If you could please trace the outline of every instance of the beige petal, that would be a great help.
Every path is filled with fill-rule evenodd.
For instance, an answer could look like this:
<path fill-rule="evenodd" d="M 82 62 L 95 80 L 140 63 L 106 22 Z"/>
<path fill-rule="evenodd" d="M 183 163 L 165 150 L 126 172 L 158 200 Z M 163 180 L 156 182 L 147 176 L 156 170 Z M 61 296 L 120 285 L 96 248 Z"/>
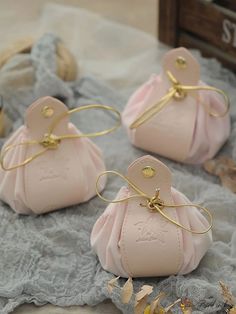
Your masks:
<path fill-rule="evenodd" d="M 136 295 L 136 299 L 135 299 L 137 303 L 139 301 L 146 296 L 150 295 L 153 291 L 153 286 L 147 285 L 143 285 L 140 290 Z"/>
<path fill-rule="evenodd" d="M 149 297 L 145 296 L 137 302 L 135 306 L 134 313 L 135 314 L 143 314 L 145 309 L 147 305 L 147 298 Z"/>
<path fill-rule="evenodd" d="M 123 304 L 125 304 L 129 303 L 130 300 L 133 294 L 133 287 L 132 278 L 129 278 L 126 282 L 122 289 L 121 290 L 121 300 Z"/>
<path fill-rule="evenodd" d="M 171 310 L 175 305 L 181 302 L 181 299 L 179 299 L 175 301 L 171 304 L 165 308 L 166 313 L 169 313 L 167 314 L 172 313 Z"/>
<path fill-rule="evenodd" d="M 156 314 L 157 311 L 157 313 L 160 312 L 156 310 L 162 310 L 161 307 L 160 302 L 165 296 L 166 295 L 162 292 L 160 293 L 155 297 L 150 306 L 150 314 Z"/>
<path fill-rule="evenodd" d="M 107 287 L 109 294 L 111 294 L 113 290 L 113 289 L 116 285 L 116 284 L 120 277 L 118 277 L 111 279 L 108 283 Z"/>

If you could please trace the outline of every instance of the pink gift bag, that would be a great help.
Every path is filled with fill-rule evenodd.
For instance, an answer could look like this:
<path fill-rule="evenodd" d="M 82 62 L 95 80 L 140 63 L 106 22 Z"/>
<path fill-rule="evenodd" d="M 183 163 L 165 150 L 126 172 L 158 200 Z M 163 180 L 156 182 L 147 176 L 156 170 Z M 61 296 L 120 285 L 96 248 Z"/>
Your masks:
<path fill-rule="evenodd" d="M 88 134 L 81 133 L 73 124 L 69 122 L 69 115 L 74 112 L 89 109 L 103 109 L 113 111 L 120 117 L 118 112 L 112 107 L 100 105 L 92 105 L 84 106 L 68 111 L 67 107 L 57 99 L 50 97 L 45 97 L 39 99 L 35 102 L 27 109 L 25 119 L 25 125 L 21 126 L 6 142 L 1 151 L 0 188 L 0 199 L 10 205 L 12 209 L 21 214 L 41 214 L 72 205 L 88 201 L 91 198 L 96 195 L 95 186 L 96 178 L 101 171 L 104 171 L 105 167 L 102 154 L 100 150 L 88 137 L 106 134 L 115 129 L 119 123 L 113 128 L 100 132 Z M 100 187 L 101 190 L 105 187 L 105 179 Z"/>
<path fill-rule="evenodd" d="M 184 48 L 178 48 L 170 51 L 164 56 L 162 64 L 163 69 L 161 75 L 154 75 L 136 91 L 130 98 L 122 114 L 122 119 L 130 140 L 133 145 L 143 149 L 180 162 L 189 163 L 202 163 L 215 155 L 225 142 L 229 136 L 230 131 L 229 100 L 226 94 L 219 89 L 205 85 L 200 79 L 200 67 L 198 63 L 188 50 Z"/>
<path fill-rule="evenodd" d="M 195 269 L 212 243 L 212 235 L 211 231 L 212 217 L 208 209 L 190 202 L 186 196 L 171 186 L 171 173 L 167 166 L 151 156 L 145 156 L 133 162 L 129 167 L 126 177 L 115 171 L 106 171 L 101 174 L 98 180 L 98 194 L 104 201 L 111 202 L 94 225 L 91 236 L 91 245 L 98 257 L 103 268 L 108 271 L 118 276 L 129 277 L 165 276 L 177 274 L 187 274 Z M 99 179 L 108 174 L 118 175 L 129 184 L 121 188 L 114 200 L 110 201 L 99 193 Z M 208 215 L 208 221 L 203 214 L 203 210 Z"/>

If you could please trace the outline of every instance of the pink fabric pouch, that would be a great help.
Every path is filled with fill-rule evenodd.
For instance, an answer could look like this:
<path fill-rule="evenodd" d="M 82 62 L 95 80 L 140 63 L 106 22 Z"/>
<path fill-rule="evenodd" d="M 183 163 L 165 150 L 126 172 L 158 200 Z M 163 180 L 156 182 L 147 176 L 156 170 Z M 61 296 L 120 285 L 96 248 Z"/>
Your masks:
<path fill-rule="evenodd" d="M 77 129 L 73 124 L 69 122 L 69 114 L 76 110 L 81 109 L 81 107 L 75 109 L 69 112 L 67 107 L 63 103 L 56 99 L 51 97 L 45 97 L 39 99 L 27 109 L 25 119 L 25 125 L 21 126 L 6 142 L 1 152 L 0 187 L 0 199 L 10 205 L 12 209 L 21 214 L 43 214 L 57 209 L 87 201 L 96 194 L 95 187 L 95 182 L 99 173 L 105 169 L 102 153 L 98 147 L 88 138 Z M 102 190 L 106 184 L 104 180 L 100 188 Z"/>
<path fill-rule="evenodd" d="M 200 81 L 200 68 L 198 63 L 186 48 L 178 48 L 170 51 L 164 56 L 162 64 L 163 69 L 161 75 L 154 75 L 131 96 L 122 114 L 122 119 L 130 140 L 133 145 L 143 149 L 180 162 L 196 164 L 201 163 L 213 157 L 229 137 L 230 130 L 229 103 L 227 95 L 219 89 L 213 88 L 206 85 Z"/>
<path fill-rule="evenodd" d="M 171 186 L 171 172 L 163 163 L 151 156 L 145 156 L 138 159 L 129 166 L 127 176 L 122 178 L 128 179 L 129 187 L 122 187 L 114 201 L 110 203 L 104 212 L 96 222 L 91 233 L 91 245 L 98 257 L 103 268 L 108 271 L 118 276 L 129 277 L 166 276 L 176 274 L 187 274 L 195 269 L 212 243 L 212 235 L 211 231 L 212 219 L 210 212 L 206 208 L 190 203 L 186 196 Z M 209 222 L 198 208 L 203 209 L 208 212 Z M 152 204 L 159 204 L 159 211 L 153 209 Z M 156 188 L 160 188 L 156 199 L 151 196 L 156 195 Z M 117 175 L 117 172 L 107 171 L 101 175 L 112 173 Z M 150 196 L 149 200 L 142 196 L 142 193 Z M 98 193 L 102 199 L 106 199 Z"/>

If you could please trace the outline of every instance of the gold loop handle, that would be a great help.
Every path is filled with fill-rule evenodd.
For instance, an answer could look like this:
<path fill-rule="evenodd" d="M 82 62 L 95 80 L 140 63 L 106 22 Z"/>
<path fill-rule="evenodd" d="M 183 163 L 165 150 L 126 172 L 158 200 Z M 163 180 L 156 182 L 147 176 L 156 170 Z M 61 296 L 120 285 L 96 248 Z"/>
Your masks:
<path fill-rule="evenodd" d="M 134 129 L 140 126 L 159 112 L 173 99 L 177 100 L 181 100 L 185 98 L 189 91 L 211 91 L 215 92 L 219 94 L 223 97 L 225 104 L 225 110 L 222 114 L 212 111 L 204 106 L 205 109 L 209 115 L 216 118 L 223 117 L 229 112 L 230 104 L 229 99 L 227 95 L 223 90 L 210 86 L 191 86 L 183 85 L 179 82 L 177 80 L 170 71 L 167 71 L 167 75 L 169 79 L 172 84 L 172 86 L 167 93 L 167 94 L 162 97 L 157 103 L 152 106 L 148 108 L 130 125 L 130 129 Z M 198 101 L 202 104 L 205 104 L 200 100 Z"/>
<path fill-rule="evenodd" d="M 159 188 L 154 196 L 149 196 L 138 187 L 130 180 L 127 177 L 116 171 L 103 171 L 98 177 L 96 181 L 96 192 L 99 197 L 104 201 L 108 203 L 119 203 L 126 202 L 131 199 L 138 198 L 142 198 L 146 199 L 146 204 L 140 204 L 140 206 L 145 207 L 152 211 L 157 211 L 161 215 L 167 220 L 176 226 L 184 230 L 193 234 L 198 234 L 198 235 L 207 233 L 211 229 L 213 224 L 213 220 L 212 215 L 208 209 L 200 205 L 196 204 L 181 204 L 177 205 L 169 204 L 165 203 L 164 201 L 160 199 L 159 194 L 160 191 Z M 209 225 L 207 229 L 200 231 L 193 230 L 184 226 L 168 216 L 163 210 L 166 208 L 180 208 L 182 207 L 194 207 L 203 210 L 208 217 L 208 221 Z M 111 200 L 103 197 L 99 191 L 99 182 L 102 177 L 110 174 L 118 176 L 124 180 L 137 194 L 134 194 L 127 197 L 115 200 Z"/>
<path fill-rule="evenodd" d="M 60 116 L 54 121 L 49 129 L 49 134 L 52 134 L 55 128 L 62 119 L 66 116 L 70 116 L 71 114 L 80 112 L 85 110 L 94 109 L 101 109 L 115 113 L 117 116 L 117 122 L 114 126 L 110 128 L 105 130 L 92 133 L 84 133 L 80 135 L 66 135 L 58 137 L 62 140 L 65 139 L 69 139 L 85 137 L 96 137 L 106 135 L 116 130 L 121 124 L 121 116 L 120 112 L 113 107 L 105 105 L 95 104 L 89 104 L 91 105 L 86 105 L 76 108 L 70 110 Z"/>
<path fill-rule="evenodd" d="M 13 170 L 26 165 L 35 159 L 42 155 L 47 151 L 51 149 L 56 149 L 62 140 L 71 139 L 76 139 L 84 137 L 95 137 L 105 135 L 114 131 L 121 125 L 121 116 L 119 111 L 114 108 L 110 106 L 97 104 L 90 104 L 92 105 L 87 105 L 76 108 L 69 110 L 58 117 L 54 120 L 49 128 L 48 133 L 44 134 L 43 138 L 41 140 L 37 140 L 27 141 L 11 145 L 6 146 L 1 152 L 0 157 L 0 163 L 3 170 L 8 171 Z M 54 129 L 62 119 L 74 113 L 91 109 L 102 109 L 108 111 L 114 112 L 118 117 L 117 122 L 114 126 L 108 129 L 101 131 L 91 133 L 79 134 L 68 134 L 57 136 L 53 134 Z M 23 145 L 27 146 L 30 145 L 36 145 L 39 144 L 45 148 L 31 156 L 27 158 L 22 162 L 8 167 L 5 165 L 4 160 L 6 156 L 11 150 Z"/>

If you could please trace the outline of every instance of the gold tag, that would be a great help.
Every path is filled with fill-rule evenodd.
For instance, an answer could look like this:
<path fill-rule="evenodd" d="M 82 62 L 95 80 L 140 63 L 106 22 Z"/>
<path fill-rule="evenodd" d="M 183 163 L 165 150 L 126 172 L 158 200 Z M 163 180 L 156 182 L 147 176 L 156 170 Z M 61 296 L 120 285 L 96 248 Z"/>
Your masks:
<path fill-rule="evenodd" d="M 42 110 L 42 113 L 45 118 L 49 118 L 53 116 L 54 112 L 53 108 L 52 108 L 48 106 L 44 106 Z"/>
<path fill-rule="evenodd" d="M 145 178 L 150 178 L 154 177 L 155 173 L 156 173 L 155 169 L 150 166 L 147 166 L 142 169 L 142 173 Z"/>
<path fill-rule="evenodd" d="M 181 56 L 177 57 L 177 58 L 175 62 L 176 67 L 179 68 L 183 69 L 187 67 L 187 62 L 185 58 Z"/>

